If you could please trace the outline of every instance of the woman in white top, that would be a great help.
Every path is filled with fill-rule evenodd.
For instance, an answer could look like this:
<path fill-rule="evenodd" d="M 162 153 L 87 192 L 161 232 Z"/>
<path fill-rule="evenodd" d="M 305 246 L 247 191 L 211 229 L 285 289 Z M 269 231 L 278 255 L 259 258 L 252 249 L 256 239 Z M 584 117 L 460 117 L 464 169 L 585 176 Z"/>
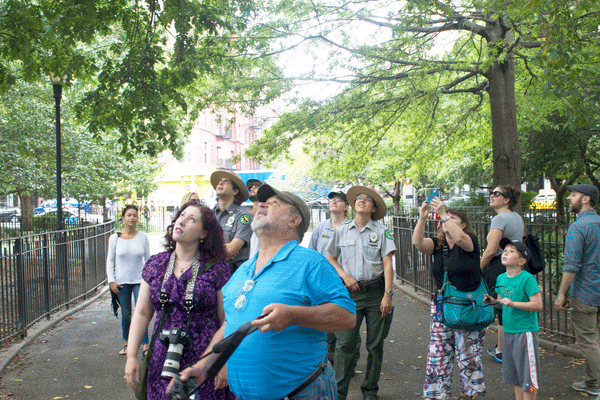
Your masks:
<path fill-rule="evenodd" d="M 111 291 L 118 295 L 122 311 L 122 336 L 125 343 L 119 354 L 126 355 L 127 343 L 132 314 L 132 294 L 136 304 L 142 277 L 142 270 L 150 255 L 149 244 L 147 234 L 137 230 L 138 214 L 138 208 L 134 205 L 128 205 L 123 208 L 121 219 L 123 223 L 123 229 L 120 233 L 116 233 L 110 236 L 107 258 L 107 276 Z M 146 332 L 142 342 L 144 352 L 148 347 L 148 337 Z"/>
<path fill-rule="evenodd" d="M 491 222 L 490 229 L 487 238 L 487 245 L 480 260 L 480 266 L 489 291 L 494 292 L 497 277 L 506 271 L 506 267 L 502 264 L 501 259 L 502 251 L 499 247 L 500 240 L 505 237 L 511 240 L 517 240 L 522 241 L 524 233 L 524 223 L 522 217 L 514 210 L 520 199 L 520 191 L 517 187 L 510 185 L 498 185 L 490 194 L 490 205 L 496 213 Z M 495 312 L 498 317 L 498 346 L 488 348 L 487 352 L 491 356 L 498 362 L 502 362 L 502 309 L 495 309 Z"/>

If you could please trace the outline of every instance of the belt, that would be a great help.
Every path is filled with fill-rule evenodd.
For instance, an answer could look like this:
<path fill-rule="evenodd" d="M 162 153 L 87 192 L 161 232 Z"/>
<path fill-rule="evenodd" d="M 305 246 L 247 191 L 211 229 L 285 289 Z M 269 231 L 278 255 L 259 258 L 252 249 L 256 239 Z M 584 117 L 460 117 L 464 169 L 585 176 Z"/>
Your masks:
<path fill-rule="evenodd" d="M 326 356 L 325 359 L 321 362 L 317 368 L 303 383 L 290 393 L 286 396 L 279 400 L 288 400 L 303 390 L 308 386 L 318 377 L 322 374 L 327 365 L 328 360 Z"/>
<path fill-rule="evenodd" d="M 385 281 L 384 276 L 383 274 L 378 277 L 370 280 L 366 280 L 360 281 L 357 282 L 359 286 L 359 290 L 362 291 L 366 292 L 371 290 L 380 288 L 385 286 Z"/>

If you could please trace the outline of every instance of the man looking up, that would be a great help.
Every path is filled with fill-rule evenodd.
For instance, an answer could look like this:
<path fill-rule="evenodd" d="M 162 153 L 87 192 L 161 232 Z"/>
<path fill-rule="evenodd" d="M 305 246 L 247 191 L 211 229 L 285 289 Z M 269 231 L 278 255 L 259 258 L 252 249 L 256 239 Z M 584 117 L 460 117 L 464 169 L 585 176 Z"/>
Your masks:
<path fill-rule="evenodd" d="M 211 174 L 211 183 L 216 192 L 218 202 L 214 209 L 214 211 L 223 230 L 224 240 L 227 253 L 227 261 L 229 262 L 232 273 L 244 262 L 249 258 L 249 244 L 252 233 L 251 225 L 252 216 L 241 204 L 248 199 L 249 195 L 245 185 L 240 177 L 233 172 L 221 170 L 217 170 Z"/>
<path fill-rule="evenodd" d="M 257 194 L 261 205 L 252 226 L 259 237 L 261 245 L 257 253 L 241 266 L 222 289 L 226 321 L 213 338 L 208 349 L 249 320 L 262 331 L 251 333 L 240 344 L 227 363 L 227 377 L 230 388 L 240 400 L 315 399 L 336 399 L 336 383 L 333 370 L 326 357 L 326 333 L 353 327 L 356 321 L 354 304 L 332 266 L 316 252 L 299 246 L 310 221 L 310 212 L 303 200 L 291 193 L 277 190 L 268 185 L 262 185 Z M 206 369 L 217 356 L 212 354 L 181 373 L 182 381 L 196 376 L 199 385 L 204 378 Z"/>
<path fill-rule="evenodd" d="M 586 184 L 577 184 L 566 187 L 572 191 L 568 198 L 571 211 L 577 214 L 577 219 L 569 226 L 565 240 L 565 244 L 562 281 L 554 305 L 556 310 L 566 310 L 566 291 L 570 286 L 570 296 L 571 318 L 577 342 L 586 360 L 586 373 L 584 381 L 572 383 L 572 388 L 578 391 L 586 392 L 597 396 L 595 400 L 600 400 L 600 338 L 599 334 L 600 314 L 600 217 L 594 209 L 599 197 L 599 191 L 595 186 Z"/>
<path fill-rule="evenodd" d="M 378 193 L 368 187 L 354 186 L 348 190 L 347 196 L 349 204 L 353 205 L 356 219 L 337 228 L 328 246 L 330 264 L 334 266 L 356 304 L 357 320 L 355 328 L 336 333 L 337 340 L 334 359 L 334 366 L 338 387 L 338 398 L 342 400 L 346 399 L 353 368 L 357 342 L 362 321 L 365 317 L 367 326 L 366 348 L 368 352 L 366 372 L 361 388 L 365 400 L 376 400 L 383 355 L 383 343 L 388 334 L 392 319 L 393 271 L 392 256 L 396 248 L 391 234 L 385 226 L 375 221 L 384 217 L 387 211 L 385 203 Z"/>

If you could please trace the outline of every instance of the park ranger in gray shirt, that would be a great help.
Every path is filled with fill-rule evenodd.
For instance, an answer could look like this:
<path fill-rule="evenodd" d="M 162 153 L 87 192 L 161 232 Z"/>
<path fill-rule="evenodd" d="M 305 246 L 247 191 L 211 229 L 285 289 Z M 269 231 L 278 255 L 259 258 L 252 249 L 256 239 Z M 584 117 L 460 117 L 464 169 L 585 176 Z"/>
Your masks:
<path fill-rule="evenodd" d="M 396 248 L 390 231 L 377 221 L 385 216 L 387 210 L 385 203 L 379 194 L 373 190 L 363 186 L 353 186 L 347 192 L 348 203 L 354 208 L 356 215 L 353 221 L 343 224 L 335 230 L 328 247 L 330 263 L 335 267 L 356 304 L 357 317 L 356 326 L 352 329 L 336 332 L 337 340 L 334 359 L 334 368 L 337 380 L 339 400 L 346 400 L 350 379 L 352 375 L 357 342 L 363 317 L 367 322 L 367 330 L 366 347 L 369 354 L 365 376 L 361 389 L 365 400 L 376 400 L 383 355 L 383 343 L 388 333 L 392 318 L 393 272 L 392 256 Z"/>
<path fill-rule="evenodd" d="M 217 218 L 223 230 L 224 241 L 227 253 L 227 261 L 229 262 L 232 273 L 244 262 L 249 258 L 250 240 L 252 233 L 251 225 L 252 219 L 250 212 L 240 205 L 250 197 L 246 186 L 238 175 L 230 171 L 218 170 L 211 174 L 211 183 L 217 194 L 218 204 L 213 208 Z"/>

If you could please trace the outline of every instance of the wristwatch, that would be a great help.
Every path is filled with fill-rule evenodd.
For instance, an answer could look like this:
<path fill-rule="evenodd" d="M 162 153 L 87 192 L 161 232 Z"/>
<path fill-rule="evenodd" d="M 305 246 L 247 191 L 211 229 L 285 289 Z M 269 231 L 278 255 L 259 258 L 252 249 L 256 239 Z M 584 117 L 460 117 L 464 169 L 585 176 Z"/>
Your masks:
<path fill-rule="evenodd" d="M 451 219 L 450 215 L 448 215 L 440 221 L 443 223 L 444 223 Z"/>
<path fill-rule="evenodd" d="M 385 293 L 391 296 L 395 295 L 394 294 L 393 290 L 385 290 Z"/>

